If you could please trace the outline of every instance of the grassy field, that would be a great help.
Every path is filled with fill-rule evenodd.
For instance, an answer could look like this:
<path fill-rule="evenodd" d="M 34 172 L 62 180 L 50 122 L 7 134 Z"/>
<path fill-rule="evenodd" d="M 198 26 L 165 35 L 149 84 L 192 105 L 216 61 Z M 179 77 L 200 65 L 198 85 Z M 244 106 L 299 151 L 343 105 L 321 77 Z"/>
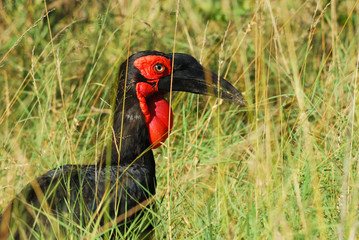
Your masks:
<path fill-rule="evenodd" d="M 104 110 L 110 109 L 111 87 L 117 76 L 119 64 L 131 53 L 143 50 L 189 53 L 199 59 L 203 65 L 223 76 L 243 92 L 247 102 L 247 108 L 240 108 L 226 101 L 184 93 L 175 93 L 173 97 L 174 126 L 171 136 L 161 148 L 154 150 L 157 166 L 157 214 L 156 239 L 359 239 L 359 152 L 358 123 L 359 7 L 358 0 L 328 1 L 281 1 L 277 0 L 237 1 L 224 0 L 186 1 L 87 1 L 54 0 L 45 2 L 40 0 L 0 1 L 0 177 L 0 211 L 31 180 L 51 169 L 64 164 L 95 163 L 103 148 L 105 138 L 109 133 L 109 116 Z M 49 11 L 47 19 L 45 8 Z"/>

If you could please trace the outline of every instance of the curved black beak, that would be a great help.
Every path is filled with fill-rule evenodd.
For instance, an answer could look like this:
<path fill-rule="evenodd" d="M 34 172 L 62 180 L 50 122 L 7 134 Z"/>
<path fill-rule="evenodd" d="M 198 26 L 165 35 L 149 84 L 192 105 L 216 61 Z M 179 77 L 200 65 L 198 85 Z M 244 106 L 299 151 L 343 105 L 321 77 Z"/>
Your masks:
<path fill-rule="evenodd" d="M 174 55 L 172 91 L 184 91 L 199 94 L 216 96 L 223 99 L 228 100 L 241 106 L 245 106 L 245 101 L 241 93 L 236 88 L 223 78 L 220 77 L 216 74 L 206 69 L 193 57 L 187 54 L 175 53 Z M 165 76 L 167 77 L 160 78 L 158 84 L 158 90 L 163 91 L 170 91 L 171 83 L 171 76 Z M 169 53 L 166 57 L 172 60 L 173 54 Z"/>

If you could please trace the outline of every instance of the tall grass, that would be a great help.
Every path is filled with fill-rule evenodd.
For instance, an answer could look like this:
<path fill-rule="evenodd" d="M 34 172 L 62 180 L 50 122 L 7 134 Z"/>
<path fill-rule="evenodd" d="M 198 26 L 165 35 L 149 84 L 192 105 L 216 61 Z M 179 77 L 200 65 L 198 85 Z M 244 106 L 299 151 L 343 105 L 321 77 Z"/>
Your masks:
<path fill-rule="evenodd" d="M 179 239 L 357 239 L 359 227 L 358 208 L 359 204 L 358 117 L 358 73 L 359 55 L 358 46 L 359 6 L 357 0 L 331 1 L 209 1 L 180 1 L 176 23 L 176 2 L 162 1 L 50 1 L 46 4 L 49 11 L 47 20 L 44 1 L 0 1 L 0 85 L 3 91 L 0 95 L 0 209 L 4 208 L 9 202 L 29 181 L 51 169 L 66 164 L 95 163 L 103 148 L 109 116 L 104 110 L 110 109 L 111 87 L 116 78 L 119 64 L 124 61 L 129 47 L 131 53 L 149 49 L 171 52 L 175 46 L 175 51 L 188 53 L 200 60 L 203 65 L 225 77 L 246 95 L 247 107 L 242 109 L 230 103 L 218 99 L 182 93 L 174 93 L 172 104 L 174 115 L 174 125 L 171 137 L 155 154 L 158 185 L 157 190 L 156 238 Z"/>

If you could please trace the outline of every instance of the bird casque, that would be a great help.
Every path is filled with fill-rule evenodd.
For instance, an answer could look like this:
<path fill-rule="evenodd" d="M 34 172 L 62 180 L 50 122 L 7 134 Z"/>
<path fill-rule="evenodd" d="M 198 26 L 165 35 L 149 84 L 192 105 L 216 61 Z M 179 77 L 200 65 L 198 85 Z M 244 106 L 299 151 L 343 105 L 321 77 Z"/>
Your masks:
<path fill-rule="evenodd" d="M 12 238 L 39 237 L 53 234 L 63 236 L 72 231 L 65 227 L 71 224 L 72 229 L 77 226 L 79 230 L 94 226 L 102 226 L 109 222 L 116 225 L 113 231 L 108 233 L 110 237 L 125 233 L 129 226 L 142 218 L 147 214 L 144 202 L 154 195 L 156 187 L 155 164 L 152 149 L 156 148 L 165 141 L 172 127 L 172 109 L 163 96 L 170 91 L 180 91 L 217 96 L 244 107 L 245 102 L 240 92 L 233 87 L 229 82 L 201 66 L 196 59 L 189 55 L 180 53 L 170 54 L 153 51 L 143 51 L 130 56 L 120 67 L 118 84 L 114 109 L 113 129 L 114 133 L 112 146 L 104 151 L 99 162 L 93 165 L 67 165 L 51 170 L 28 184 L 5 209 L 0 219 L 0 239 Z M 149 223 L 138 230 L 146 233 L 151 232 L 153 224 Z M 140 210 L 131 211 L 140 205 Z"/>

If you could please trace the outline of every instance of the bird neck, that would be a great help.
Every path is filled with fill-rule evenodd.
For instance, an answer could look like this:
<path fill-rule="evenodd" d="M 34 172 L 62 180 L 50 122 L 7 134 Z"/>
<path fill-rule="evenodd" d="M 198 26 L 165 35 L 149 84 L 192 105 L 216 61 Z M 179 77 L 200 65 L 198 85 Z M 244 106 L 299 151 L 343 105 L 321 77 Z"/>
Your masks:
<path fill-rule="evenodd" d="M 107 148 L 102 157 L 101 164 L 116 166 L 120 166 L 137 165 L 144 166 L 148 168 L 155 168 L 155 164 L 152 151 L 150 147 L 149 134 L 145 119 L 140 107 L 139 102 L 136 96 L 136 92 L 129 85 L 125 96 L 121 85 L 120 84 L 116 97 L 113 120 L 113 133 L 111 151 Z"/>

